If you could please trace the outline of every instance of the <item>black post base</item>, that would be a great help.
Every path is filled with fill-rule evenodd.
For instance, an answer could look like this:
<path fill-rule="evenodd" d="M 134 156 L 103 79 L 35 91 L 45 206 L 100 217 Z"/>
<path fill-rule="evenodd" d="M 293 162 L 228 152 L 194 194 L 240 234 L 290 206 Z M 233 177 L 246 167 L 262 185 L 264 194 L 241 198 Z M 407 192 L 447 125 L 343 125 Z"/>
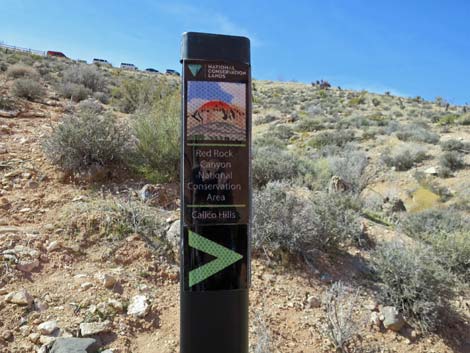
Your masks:
<path fill-rule="evenodd" d="M 181 330 L 180 353 L 248 353 L 248 290 L 212 291 L 197 292 L 181 291 Z"/>

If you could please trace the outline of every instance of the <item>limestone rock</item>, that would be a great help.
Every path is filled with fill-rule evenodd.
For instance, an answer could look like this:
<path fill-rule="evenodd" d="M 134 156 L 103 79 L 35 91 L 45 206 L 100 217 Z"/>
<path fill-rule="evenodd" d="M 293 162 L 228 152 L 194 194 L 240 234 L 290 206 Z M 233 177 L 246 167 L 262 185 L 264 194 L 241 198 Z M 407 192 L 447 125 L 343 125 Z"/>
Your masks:
<path fill-rule="evenodd" d="M 102 322 L 81 323 L 80 326 L 81 335 L 85 337 L 88 336 L 96 335 L 101 333 L 110 332 L 111 329 L 109 321 L 105 321 L 103 322 Z"/>
<path fill-rule="evenodd" d="M 58 327 L 57 321 L 53 320 L 49 320 L 51 321 L 48 321 L 41 323 L 38 327 L 39 332 L 43 335 L 50 335 L 59 328 Z"/>
<path fill-rule="evenodd" d="M 137 317 L 143 318 L 144 317 L 148 314 L 150 307 L 148 303 L 147 297 L 143 295 L 137 295 L 132 298 L 128 307 L 127 314 L 130 315 Z"/>
<path fill-rule="evenodd" d="M 19 290 L 21 291 L 9 293 L 6 297 L 6 302 L 15 304 L 23 306 L 31 306 L 33 302 L 33 298 L 25 289 Z"/>
<path fill-rule="evenodd" d="M 402 316 L 395 307 L 390 306 L 386 306 L 382 308 L 381 313 L 383 316 L 383 324 L 385 328 L 396 332 L 400 331 L 400 329 L 404 326 L 405 322 Z"/>

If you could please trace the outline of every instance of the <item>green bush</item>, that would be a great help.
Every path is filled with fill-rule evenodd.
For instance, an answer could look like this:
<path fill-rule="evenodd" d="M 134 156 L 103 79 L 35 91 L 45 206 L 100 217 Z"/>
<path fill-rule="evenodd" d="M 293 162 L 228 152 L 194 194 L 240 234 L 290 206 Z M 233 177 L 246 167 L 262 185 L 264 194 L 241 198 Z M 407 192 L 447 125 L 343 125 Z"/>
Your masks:
<path fill-rule="evenodd" d="M 104 77 L 102 73 L 95 66 L 89 65 L 85 65 L 82 64 L 71 67 L 64 71 L 63 76 L 63 83 L 73 83 L 78 85 L 82 85 L 94 92 L 103 91 L 106 87 L 106 82 Z"/>
<path fill-rule="evenodd" d="M 329 145 L 343 146 L 349 142 L 353 141 L 355 137 L 353 133 L 350 131 L 339 130 L 341 131 L 322 131 L 317 134 L 309 141 L 309 145 L 316 148 L 320 148 Z"/>
<path fill-rule="evenodd" d="M 12 94 L 17 97 L 24 98 L 31 101 L 34 101 L 44 97 L 46 92 L 42 84 L 30 78 L 21 78 L 14 81 L 12 88 Z"/>
<path fill-rule="evenodd" d="M 410 322 L 417 325 L 425 332 L 435 329 L 439 321 L 439 309 L 445 306 L 451 294 L 449 290 L 450 284 L 448 273 L 439 264 L 431 248 L 423 245 L 407 246 L 395 243 L 387 243 L 378 247 L 372 255 L 372 259 L 376 274 L 381 282 L 380 287 L 380 293 L 382 304 L 396 307 L 405 317 Z"/>
<path fill-rule="evenodd" d="M 39 79 L 38 78 L 39 76 L 37 71 L 32 67 L 24 64 L 16 64 L 9 66 L 6 72 L 7 77 L 14 79 L 23 78 Z"/>
<path fill-rule="evenodd" d="M 409 124 L 411 125 L 404 126 L 402 130 L 396 132 L 397 138 L 403 141 L 408 141 L 421 142 L 433 144 L 437 143 L 439 140 L 439 135 L 428 131 L 428 126 L 421 124 Z"/>
<path fill-rule="evenodd" d="M 79 102 L 88 98 L 92 94 L 92 90 L 86 87 L 82 84 L 79 84 L 71 82 L 66 82 L 61 84 L 58 88 L 58 92 L 62 97 L 70 99 L 75 102 Z"/>
<path fill-rule="evenodd" d="M 405 145 L 399 146 L 393 150 L 387 149 L 382 153 L 381 158 L 384 163 L 389 167 L 394 167 L 398 171 L 405 171 L 413 167 L 417 163 L 421 162 L 427 158 L 427 156 L 424 148 L 420 146 L 408 144 L 409 145 Z"/>
<path fill-rule="evenodd" d="M 113 115 L 109 114 L 104 114 L 88 109 L 80 110 L 75 114 L 64 116 L 62 120 L 54 129 L 51 135 L 46 138 L 43 143 L 43 148 L 48 159 L 53 163 L 68 173 L 76 174 L 88 170 L 96 165 L 103 166 L 109 166 L 113 164 L 122 163 L 129 150 L 129 143 L 130 139 L 124 128 L 118 124 Z"/>
<path fill-rule="evenodd" d="M 331 195 L 320 192 L 312 196 L 306 194 L 306 189 L 296 189 L 287 182 L 270 182 L 263 188 L 254 193 L 253 246 L 257 249 L 263 249 L 273 251 L 281 250 L 300 255 L 307 258 L 314 255 L 315 250 L 332 251 L 340 249 L 344 246 L 352 243 L 361 244 L 363 240 L 358 211 L 353 207 L 354 201 L 345 195 Z"/>
<path fill-rule="evenodd" d="M 443 266 L 460 277 L 466 282 L 470 281 L 470 222 L 465 213 L 450 209 L 431 209 L 417 213 L 410 214 L 400 222 L 400 227 L 404 233 L 413 238 L 423 241 L 433 247 L 438 256 L 437 261 Z"/>
<path fill-rule="evenodd" d="M 453 171 L 463 168 L 465 164 L 461 155 L 461 154 L 455 151 L 447 151 L 442 154 L 439 159 L 439 164 L 441 168 L 447 168 Z"/>
<path fill-rule="evenodd" d="M 268 182 L 278 180 L 291 180 L 301 176 L 306 170 L 304 161 L 299 156 L 277 146 L 264 145 L 259 147 L 255 146 L 253 152 L 252 173 L 254 187 L 260 187 L 267 184 Z"/>
<path fill-rule="evenodd" d="M 133 127 L 134 133 L 137 139 L 137 154 L 133 163 L 134 167 L 149 179 L 159 182 L 177 180 L 178 176 L 180 152 L 179 144 L 180 134 L 180 97 L 177 91 L 163 98 L 150 109 L 138 111 L 133 118 L 134 122 Z"/>
<path fill-rule="evenodd" d="M 344 148 L 344 149 L 327 157 L 327 158 L 332 175 L 335 175 L 346 181 L 351 185 L 352 189 L 351 191 L 359 193 L 368 185 L 364 173 L 368 163 L 367 155 L 363 151 L 350 149 L 351 148 Z"/>
<path fill-rule="evenodd" d="M 0 95 L 0 110 L 8 111 L 12 111 L 16 109 L 17 107 L 15 100 L 14 100 L 9 97 L 5 95 Z"/>
<path fill-rule="evenodd" d="M 464 143 L 458 140 L 454 139 L 449 139 L 451 140 L 441 141 L 441 143 L 440 143 L 442 150 L 447 151 L 458 151 L 463 149 L 464 147 Z"/>
<path fill-rule="evenodd" d="M 162 98 L 173 93 L 175 89 L 166 83 L 161 81 L 158 81 L 152 78 L 139 80 L 135 79 L 127 79 L 122 81 L 120 85 L 112 90 L 112 95 L 120 111 L 126 113 L 133 113 L 140 109 L 149 109 Z"/>

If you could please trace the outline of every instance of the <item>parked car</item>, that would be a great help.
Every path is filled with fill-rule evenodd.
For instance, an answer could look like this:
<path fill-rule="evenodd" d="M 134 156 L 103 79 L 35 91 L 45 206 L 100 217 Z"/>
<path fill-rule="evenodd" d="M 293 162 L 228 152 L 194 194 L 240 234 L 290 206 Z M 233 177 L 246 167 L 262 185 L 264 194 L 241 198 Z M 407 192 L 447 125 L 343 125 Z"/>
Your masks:
<path fill-rule="evenodd" d="M 112 64 L 108 62 L 108 61 L 104 59 L 94 58 L 93 61 L 94 64 L 99 64 L 103 65 L 112 66 Z"/>
<path fill-rule="evenodd" d="M 159 71 L 153 68 L 148 68 L 144 71 L 154 73 L 159 73 Z"/>
<path fill-rule="evenodd" d="M 53 57 L 66 58 L 66 55 L 64 53 L 56 51 L 47 51 L 46 55 L 50 57 Z"/>
<path fill-rule="evenodd" d="M 138 69 L 134 64 L 128 63 L 121 63 L 120 67 L 123 69 L 130 70 L 138 70 Z"/>
<path fill-rule="evenodd" d="M 77 58 L 77 62 L 80 63 L 87 64 L 87 61 L 86 60 L 78 59 Z"/>
<path fill-rule="evenodd" d="M 167 69 L 166 72 L 168 74 L 176 75 L 178 76 L 180 75 L 179 72 L 178 72 L 175 70 L 171 69 Z"/>

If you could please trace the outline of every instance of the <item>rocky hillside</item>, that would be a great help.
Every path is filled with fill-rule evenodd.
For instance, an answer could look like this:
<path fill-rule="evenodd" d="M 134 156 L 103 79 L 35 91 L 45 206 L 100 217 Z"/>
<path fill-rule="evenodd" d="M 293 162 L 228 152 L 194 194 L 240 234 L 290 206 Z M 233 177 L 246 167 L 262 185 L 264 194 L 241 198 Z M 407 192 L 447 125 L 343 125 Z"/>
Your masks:
<path fill-rule="evenodd" d="M 280 352 L 310 353 L 317 352 L 470 352 L 470 227 L 469 223 L 470 199 L 470 107 L 448 105 L 442 97 L 433 101 L 344 90 L 323 85 L 256 81 L 253 88 L 253 105 L 255 210 L 250 321 L 251 351 L 257 353 Z M 0 51 L 0 352 L 65 352 L 72 346 L 85 352 L 130 353 L 179 352 L 179 279 L 178 140 L 179 100 L 178 77 L 86 65 L 64 60 Z"/>

